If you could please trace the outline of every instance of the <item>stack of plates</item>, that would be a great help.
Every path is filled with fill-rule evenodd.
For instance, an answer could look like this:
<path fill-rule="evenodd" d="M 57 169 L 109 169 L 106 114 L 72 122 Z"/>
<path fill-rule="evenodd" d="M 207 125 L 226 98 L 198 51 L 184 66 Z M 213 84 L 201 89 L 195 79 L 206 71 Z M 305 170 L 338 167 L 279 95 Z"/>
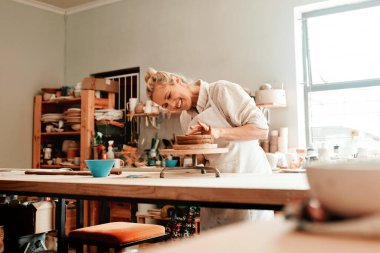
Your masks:
<path fill-rule="evenodd" d="M 176 136 L 176 144 L 173 145 L 173 149 L 181 150 L 198 149 L 212 149 L 217 148 L 217 144 L 214 144 L 214 138 L 210 135 L 192 135 L 190 136 Z"/>
<path fill-rule="evenodd" d="M 43 114 L 41 118 L 41 121 L 45 123 L 50 122 L 59 122 L 57 121 L 62 120 L 64 119 L 64 115 L 59 113 L 46 113 L 48 114 Z"/>
<path fill-rule="evenodd" d="M 68 108 L 64 113 L 64 118 L 67 123 L 73 124 L 80 123 L 81 121 L 81 109 L 77 108 Z"/>

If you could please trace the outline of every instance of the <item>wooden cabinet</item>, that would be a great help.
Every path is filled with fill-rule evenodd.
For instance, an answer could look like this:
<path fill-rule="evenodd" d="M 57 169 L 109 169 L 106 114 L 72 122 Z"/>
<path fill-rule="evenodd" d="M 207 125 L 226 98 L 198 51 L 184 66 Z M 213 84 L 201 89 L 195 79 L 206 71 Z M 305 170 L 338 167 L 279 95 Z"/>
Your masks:
<path fill-rule="evenodd" d="M 33 148 L 32 168 L 47 168 L 51 169 L 64 167 L 76 170 L 83 170 L 85 167 L 85 160 L 91 158 L 91 141 L 94 135 L 94 110 L 99 109 L 114 108 L 115 100 L 115 93 L 106 93 L 107 98 L 95 98 L 95 90 L 82 90 L 80 98 L 63 99 L 59 99 L 44 101 L 42 96 L 38 95 L 34 97 L 34 115 Z M 61 150 L 61 147 L 64 140 L 75 140 L 79 145 L 79 149 L 80 165 L 75 165 L 49 164 L 41 163 L 43 148 L 48 144 L 53 145 L 56 150 Z M 50 113 L 62 113 L 69 108 L 81 108 L 80 129 L 75 131 L 65 127 L 63 132 L 46 132 L 45 129 L 44 124 L 41 119 L 43 114 Z M 61 158 L 63 162 L 65 158 L 65 154 L 64 153 Z"/>

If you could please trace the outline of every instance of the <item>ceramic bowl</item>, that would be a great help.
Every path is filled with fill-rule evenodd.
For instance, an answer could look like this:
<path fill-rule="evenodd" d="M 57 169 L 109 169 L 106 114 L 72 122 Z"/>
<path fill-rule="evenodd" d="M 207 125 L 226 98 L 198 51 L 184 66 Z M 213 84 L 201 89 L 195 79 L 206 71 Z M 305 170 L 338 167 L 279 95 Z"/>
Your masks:
<path fill-rule="evenodd" d="M 53 95 L 52 93 L 45 93 L 47 92 L 43 93 L 43 100 L 46 101 L 51 99 Z"/>
<path fill-rule="evenodd" d="M 166 160 L 165 163 L 166 167 L 175 167 L 177 164 L 178 160 Z"/>
<path fill-rule="evenodd" d="M 109 174 L 115 162 L 113 159 L 109 159 L 111 160 L 85 160 L 85 162 L 90 171 L 94 178 L 95 177 L 107 177 Z"/>
<path fill-rule="evenodd" d="M 71 127 L 73 130 L 78 131 L 80 130 L 81 126 L 81 124 L 72 124 Z"/>
<path fill-rule="evenodd" d="M 306 170 L 312 196 L 319 200 L 322 206 L 327 210 L 344 217 L 355 217 L 367 215 L 380 212 L 380 201 L 377 200 L 380 195 L 380 160 L 365 161 L 361 161 L 330 164 L 313 164 L 308 166 Z"/>

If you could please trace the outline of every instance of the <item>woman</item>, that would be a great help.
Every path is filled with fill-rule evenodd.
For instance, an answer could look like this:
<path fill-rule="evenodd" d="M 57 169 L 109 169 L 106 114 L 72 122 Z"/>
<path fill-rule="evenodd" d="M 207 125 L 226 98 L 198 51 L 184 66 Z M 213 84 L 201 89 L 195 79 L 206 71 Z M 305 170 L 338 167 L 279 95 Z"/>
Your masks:
<path fill-rule="evenodd" d="M 148 97 L 156 103 L 169 111 L 182 111 L 180 119 L 182 128 L 187 135 L 200 133 L 212 135 L 219 147 L 224 147 L 229 149 L 228 153 L 217 155 L 205 155 L 205 159 L 209 162 L 209 166 L 217 167 L 222 173 L 272 173 L 265 154 L 259 145 L 258 140 L 267 138 L 268 130 L 267 122 L 261 111 L 257 108 L 253 99 L 237 84 L 226 81 L 218 81 L 210 84 L 201 80 L 192 82 L 180 75 L 162 71 L 157 71 L 150 68 L 145 76 Z M 201 208 L 201 223 L 202 229 L 209 229 L 217 226 L 245 220 L 273 219 L 273 211 L 238 210 L 234 209 Z"/>

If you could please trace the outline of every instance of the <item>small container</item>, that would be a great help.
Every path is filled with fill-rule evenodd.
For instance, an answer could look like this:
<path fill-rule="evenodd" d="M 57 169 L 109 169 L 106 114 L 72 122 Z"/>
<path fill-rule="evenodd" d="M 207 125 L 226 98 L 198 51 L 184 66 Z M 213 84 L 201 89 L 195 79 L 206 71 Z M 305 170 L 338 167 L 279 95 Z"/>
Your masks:
<path fill-rule="evenodd" d="M 71 148 L 71 147 L 67 149 L 67 159 L 69 159 L 73 161 L 75 157 L 77 157 L 79 152 L 79 148 Z"/>
<path fill-rule="evenodd" d="M 166 160 L 165 162 L 165 166 L 168 167 L 175 167 L 177 164 L 178 160 Z"/>
<path fill-rule="evenodd" d="M 269 153 L 269 140 L 263 140 L 262 145 L 262 147 L 265 153 Z"/>
<path fill-rule="evenodd" d="M 269 148 L 269 152 L 272 153 L 274 153 L 278 151 L 278 136 L 271 136 Z"/>
<path fill-rule="evenodd" d="M 50 160 L 51 158 L 52 150 L 53 149 L 48 147 L 44 149 L 44 159 L 46 160 Z"/>
<path fill-rule="evenodd" d="M 184 158 L 183 162 L 183 166 L 185 167 L 189 167 L 193 166 L 193 164 L 192 157 L 188 155 L 187 154 Z M 171 160 L 174 161 L 176 160 Z"/>
<path fill-rule="evenodd" d="M 157 153 L 155 149 L 150 149 L 149 153 L 149 157 L 151 158 L 155 158 L 157 155 Z"/>
<path fill-rule="evenodd" d="M 114 164 L 114 160 L 85 160 L 85 162 L 93 177 L 107 177 L 109 174 Z"/>
<path fill-rule="evenodd" d="M 144 103 L 142 102 L 140 102 L 136 105 L 135 109 L 135 113 L 143 113 L 144 111 Z"/>

